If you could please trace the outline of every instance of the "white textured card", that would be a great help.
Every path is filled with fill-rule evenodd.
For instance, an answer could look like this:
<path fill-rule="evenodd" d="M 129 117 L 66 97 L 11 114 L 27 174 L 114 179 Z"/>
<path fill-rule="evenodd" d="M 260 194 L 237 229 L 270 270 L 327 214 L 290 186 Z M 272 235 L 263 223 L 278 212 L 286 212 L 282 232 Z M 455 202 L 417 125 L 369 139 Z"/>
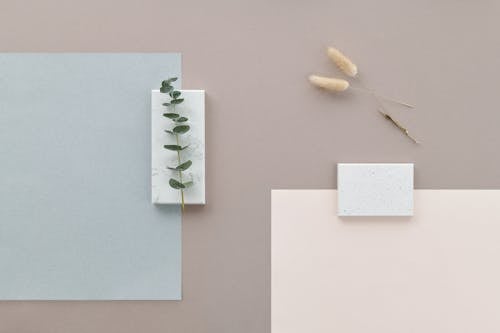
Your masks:
<path fill-rule="evenodd" d="M 409 163 L 338 163 L 338 216 L 409 216 L 413 215 L 413 180 L 414 168 L 413 164 Z"/>
<path fill-rule="evenodd" d="M 184 174 L 184 181 L 194 181 L 193 185 L 185 190 L 185 204 L 205 204 L 205 90 L 180 90 L 185 101 L 176 107 L 176 112 L 189 118 L 188 124 L 191 128 L 188 133 L 180 135 L 180 145 L 190 145 L 187 149 L 182 151 L 182 161 L 192 160 L 193 164 Z M 168 94 L 161 93 L 157 90 L 152 90 L 152 202 L 156 204 L 180 204 L 181 200 L 180 191 L 170 187 L 169 178 L 178 178 L 177 172 L 167 169 L 168 166 L 174 167 L 178 164 L 176 152 L 165 149 L 163 145 L 176 144 L 174 136 L 164 131 L 173 127 L 173 122 L 162 115 L 168 111 L 162 104 L 170 100 Z"/>

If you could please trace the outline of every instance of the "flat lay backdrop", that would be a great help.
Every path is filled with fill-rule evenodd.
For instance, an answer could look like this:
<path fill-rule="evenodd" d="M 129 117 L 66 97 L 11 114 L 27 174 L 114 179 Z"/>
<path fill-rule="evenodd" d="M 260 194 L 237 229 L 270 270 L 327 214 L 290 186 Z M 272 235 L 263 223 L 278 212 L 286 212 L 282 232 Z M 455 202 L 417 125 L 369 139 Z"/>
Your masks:
<path fill-rule="evenodd" d="M 498 39 L 500 3 L 493 1 L 467 2 L 445 1 L 220 1 L 104 0 L 74 1 L 52 0 L 2 1 L 0 7 L 0 52 L 181 52 L 183 56 L 183 89 L 207 89 L 207 183 L 207 206 L 187 209 L 183 219 L 183 302 L 0 302 L 0 332 L 86 332 L 90 331 L 151 332 L 270 332 L 270 189 L 275 188 L 336 188 L 335 162 L 414 162 L 416 188 L 500 188 L 498 82 L 500 71 L 500 43 Z M 312 72 L 340 77 L 339 71 L 327 60 L 324 49 L 329 44 L 339 47 L 358 64 L 361 83 L 385 94 L 416 104 L 417 108 L 411 111 L 388 103 L 386 107 L 423 143 L 416 147 L 376 113 L 376 102 L 366 94 L 354 92 L 336 96 L 318 91 L 309 85 L 305 77 Z"/>

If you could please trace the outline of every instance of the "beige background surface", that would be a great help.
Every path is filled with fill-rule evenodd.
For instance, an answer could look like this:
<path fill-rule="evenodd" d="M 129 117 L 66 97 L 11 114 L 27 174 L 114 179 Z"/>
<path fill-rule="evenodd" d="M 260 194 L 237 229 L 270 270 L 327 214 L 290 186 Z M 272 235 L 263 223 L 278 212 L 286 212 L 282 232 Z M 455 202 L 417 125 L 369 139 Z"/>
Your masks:
<path fill-rule="evenodd" d="M 67 302 L 0 303 L 0 332 L 86 332 L 90 331 L 151 332 L 270 332 L 270 188 L 335 188 L 335 162 L 382 161 L 416 163 L 416 187 L 421 188 L 498 188 L 500 184 L 500 158 L 497 152 L 499 144 L 498 79 L 500 72 L 500 44 L 498 39 L 500 4 L 496 1 L 272 1 L 266 0 L 240 1 L 90 0 L 86 1 L 46 0 L 0 1 L 0 51 L 48 51 L 52 52 L 111 51 L 179 51 L 183 53 L 183 88 L 207 90 L 207 207 L 188 210 L 184 219 L 183 250 L 184 300 L 178 303 L 158 302 Z M 341 75 L 325 56 L 324 47 L 332 43 L 346 52 L 358 65 L 363 83 L 385 94 L 404 99 L 419 106 L 413 111 L 386 105 L 424 143 L 417 148 L 377 114 L 375 101 L 359 92 L 333 96 L 312 88 L 305 79 L 310 72 Z"/>
<path fill-rule="evenodd" d="M 500 253 L 500 245 L 498 241 L 500 214 L 496 204 L 500 201 L 500 191 L 484 190 L 415 190 L 415 215 L 411 217 L 336 217 L 337 190 L 281 190 L 272 192 L 272 333 L 333 332 L 362 333 L 367 332 L 398 333 L 402 332 L 457 333 L 478 332 L 495 333 L 500 331 L 500 271 L 497 264 Z"/>

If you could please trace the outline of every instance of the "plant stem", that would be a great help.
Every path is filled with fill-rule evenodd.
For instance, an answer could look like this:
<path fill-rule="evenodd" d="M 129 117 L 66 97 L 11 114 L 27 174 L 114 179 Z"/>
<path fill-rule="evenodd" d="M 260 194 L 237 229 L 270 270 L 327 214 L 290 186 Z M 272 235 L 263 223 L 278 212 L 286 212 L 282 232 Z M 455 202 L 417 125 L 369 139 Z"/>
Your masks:
<path fill-rule="evenodd" d="M 184 192 L 182 188 L 180 189 L 181 193 L 181 205 L 183 212 L 184 210 Z M 178 165 L 182 164 L 181 163 L 181 157 L 179 149 L 177 152 Z M 178 171 L 179 175 L 180 183 L 183 183 L 182 172 L 181 170 Z M 177 145 L 180 146 L 179 141 L 179 136 L 177 133 L 175 134 Z"/>
<path fill-rule="evenodd" d="M 182 117 L 176 113 L 176 105 L 183 102 L 185 98 L 179 98 L 182 94 L 182 92 L 174 88 L 171 83 L 176 81 L 178 77 L 172 77 L 161 82 L 160 92 L 170 95 L 170 99 L 168 103 L 163 103 L 162 105 L 167 107 L 167 113 L 162 115 L 170 119 L 173 123 L 173 128 L 164 131 L 175 136 L 176 145 L 164 145 L 164 148 L 177 153 L 177 166 L 167 166 L 168 169 L 178 172 L 178 179 L 174 176 L 168 180 L 170 187 L 176 190 L 180 190 L 181 196 L 181 207 L 183 212 L 185 208 L 185 204 L 184 189 L 193 184 L 193 181 L 183 183 L 183 171 L 187 170 L 192 164 L 192 160 L 186 160 L 183 164 L 181 156 L 181 151 L 188 147 L 189 145 L 182 147 L 181 145 L 180 134 L 184 134 L 190 130 L 190 126 L 182 123 L 188 121 L 188 117 Z"/>
<path fill-rule="evenodd" d="M 414 106 L 408 103 L 394 99 L 381 95 L 377 94 L 373 89 L 368 88 L 363 84 L 361 84 L 362 88 L 358 87 L 350 87 L 354 90 L 355 90 L 371 94 L 372 95 L 377 99 L 381 99 L 394 103 L 402 105 L 408 108 L 414 108 Z"/>
<path fill-rule="evenodd" d="M 181 195 L 181 206 L 183 212 L 185 207 L 184 198 L 184 192 L 182 188 L 180 189 Z M 182 164 L 181 163 L 181 157 L 180 152 L 181 151 L 177 150 L 177 155 L 178 165 Z M 177 172 L 179 173 L 179 177 L 180 183 L 183 183 L 182 173 L 182 169 Z M 179 137 L 179 136 L 176 132 L 175 136 L 177 145 L 180 146 Z M 175 114 L 175 105 L 173 105 L 173 111 Z"/>

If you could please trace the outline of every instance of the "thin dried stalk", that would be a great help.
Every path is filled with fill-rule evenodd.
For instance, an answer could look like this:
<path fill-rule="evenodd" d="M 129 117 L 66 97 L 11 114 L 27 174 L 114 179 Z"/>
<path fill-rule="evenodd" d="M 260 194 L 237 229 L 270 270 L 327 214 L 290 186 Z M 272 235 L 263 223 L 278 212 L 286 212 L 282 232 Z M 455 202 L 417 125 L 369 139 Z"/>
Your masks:
<path fill-rule="evenodd" d="M 408 103 L 390 98 L 376 93 L 371 89 L 365 87 L 361 88 L 357 87 L 351 87 L 352 89 L 360 91 L 371 94 L 372 95 L 376 98 L 378 98 L 394 103 L 402 105 L 408 108 L 414 108 L 414 106 Z"/>
<path fill-rule="evenodd" d="M 321 88 L 331 91 L 339 92 L 344 91 L 349 88 L 349 82 L 345 80 L 341 79 L 325 77 L 323 77 L 315 75 L 310 75 L 309 77 L 309 81 L 314 85 Z"/>
<path fill-rule="evenodd" d="M 377 110 L 388 120 L 394 125 L 409 138 L 414 142 L 414 143 L 419 144 L 419 143 L 414 137 L 409 134 L 409 132 L 403 125 L 393 118 L 388 114 L 379 109 Z"/>
<path fill-rule="evenodd" d="M 398 104 L 402 105 L 408 108 L 414 108 L 415 106 L 405 102 L 397 100 L 380 95 L 375 94 L 372 90 L 371 92 L 372 94 L 381 98 L 387 101 Z"/>
<path fill-rule="evenodd" d="M 357 75 L 358 69 L 357 71 L 357 66 L 347 57 L 337 49 L 332 47 L 328 47 L 327 49 L 327 53 L 331 60 L 347 75 L 351 77 L 353 77 Z"/>

